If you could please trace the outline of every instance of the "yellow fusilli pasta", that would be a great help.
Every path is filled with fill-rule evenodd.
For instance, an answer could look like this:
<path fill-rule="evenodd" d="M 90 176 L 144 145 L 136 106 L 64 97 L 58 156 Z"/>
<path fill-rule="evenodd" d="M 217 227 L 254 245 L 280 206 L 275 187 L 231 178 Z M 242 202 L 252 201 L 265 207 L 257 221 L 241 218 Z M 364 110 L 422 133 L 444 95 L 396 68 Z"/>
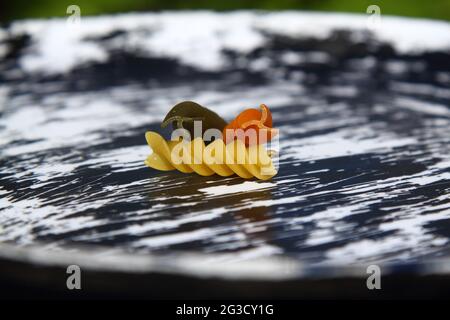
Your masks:
<path fill-rule="evenodd" d="M 156 132 L 149 131 L 145 133 L 146 139 L 153 152 L 145 161 L 146 166 L 159 170 L 167 171 L 176 169 L 184 173 L 190 173 L 195 172 L 200 175 L 205 176 L 209 176 L 215 174 L 222 176 L 229 176 L 236 174 L 241 177 L 247 179 L 254 177 L 264 180 L 271 179 L 277 172 L 269 154 L 263 145 L 258 145 L 247 147 L 238 139 L 226 145 L 220 138 L 206 146 L 201 138 L 197 138 L 189 142 L 171 141 L 167 141 Z"/>

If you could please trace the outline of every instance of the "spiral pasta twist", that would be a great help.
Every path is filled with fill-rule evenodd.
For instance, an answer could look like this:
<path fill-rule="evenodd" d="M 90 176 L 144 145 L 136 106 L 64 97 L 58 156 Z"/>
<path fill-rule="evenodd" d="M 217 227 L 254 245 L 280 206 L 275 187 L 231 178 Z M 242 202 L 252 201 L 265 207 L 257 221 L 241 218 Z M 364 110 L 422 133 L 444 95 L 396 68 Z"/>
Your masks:
<path fill-rule="evenodd" d="M 236 140 L 226 145 L 220 138 L 206 146 L 201 138 L 197 138 L 189 142 L 177 141 L 167 141 L 156 132 L 149 131 L 145 134 L 147 142 L 154 152 L 145 160 L 145 164 L 150 167 L 158 170 L 167 171 L 176 169 L 184 173 L 190 173 L 195 172 L 200 175 L 205 176 L 209 176 L 216 174 L 226 177 L 236 174 L 245 179 L 249 179 L 255 177 L 262 180 L 267 180 L 274 176 L 277 172 L 267 151 L 263 145 L 258 145 L 247 147 L 241 140 Z"/>

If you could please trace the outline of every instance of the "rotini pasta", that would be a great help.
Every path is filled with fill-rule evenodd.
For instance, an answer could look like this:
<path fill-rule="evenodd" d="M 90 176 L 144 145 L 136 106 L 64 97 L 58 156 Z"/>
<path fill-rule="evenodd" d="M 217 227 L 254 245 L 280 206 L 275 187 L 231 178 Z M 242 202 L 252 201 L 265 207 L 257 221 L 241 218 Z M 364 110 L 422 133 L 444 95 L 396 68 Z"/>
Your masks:
<path fill-rule="evenodd" d="M 271 157 L 263 145 L 256 145 L 248 147 L 240 140 L 236 140 L 226 145 L 221 139 L 215 140 L 207 146 L 201 138 L 197 138 L 189 142 L 177 141 L 167 141 L 156 132 L 149 131 L 145 134 L 147 142 L 154 152 L 145 160 L 145 164 L 150 167 L 158 170 L 167 171 L 176 169 L 184 173 L 190 173 L 195 172 L 200 175 L 205 176 L 209 176 L 216 174 L 226 177 L 236 174 L 245 179 L 249 179 L 255 177 L 259 179 L 266 180 L 274 176 L 277 172 L 273 164 Z"/>

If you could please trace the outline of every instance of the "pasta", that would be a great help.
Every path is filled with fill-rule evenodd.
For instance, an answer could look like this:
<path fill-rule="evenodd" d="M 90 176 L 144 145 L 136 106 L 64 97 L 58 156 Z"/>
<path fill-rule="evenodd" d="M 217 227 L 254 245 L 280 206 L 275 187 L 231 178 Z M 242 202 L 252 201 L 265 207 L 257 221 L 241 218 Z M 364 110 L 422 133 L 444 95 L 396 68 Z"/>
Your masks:
<path fill-rule="evenodd" d="M 218 139 L 206 146 L 204 142 L 201 138 L 197 138 L 189 142 L 179 141 L 167 141 L 156 132 L 148 131 L 145 135 L 147 141 L 153 152 L 145 161 L 146 165 L 157 170 L 167 171 L 176 169 L 184 173 L 190 173 L 194 172 L 203 176 L 209 176 L 216 174 L 226 177 L 236 174 L 245 179 L 249 179 L 255 177 L 262 180 L 267 180 L 277 174 L 270 155 L 263 145 L 257 145 L 246 147 L 243 141 L 238 140 L 225 144 L 222 139 Z"/>

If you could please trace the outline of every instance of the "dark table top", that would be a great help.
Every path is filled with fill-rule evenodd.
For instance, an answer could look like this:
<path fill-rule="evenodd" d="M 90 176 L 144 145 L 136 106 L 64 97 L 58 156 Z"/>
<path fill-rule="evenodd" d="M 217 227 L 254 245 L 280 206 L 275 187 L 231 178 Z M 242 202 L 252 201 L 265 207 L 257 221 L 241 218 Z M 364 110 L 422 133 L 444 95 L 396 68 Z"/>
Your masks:
<path fill-rule="evenodd" d="M 364 266 L 374 263 L 397 265 L 421 264 L 450 257 L 450 49 L 450 24 L 442 22 L 384 17 L 379 25 L 368 30 L 365 16 L 316 14 L 291 12 L 271 13 L 237 12 L 233 13 L 184 12 L 83 18 L 78 26 L 62 20 L 47 20 L 16 22 L 0 30 L 0 153 L 0 240 L 17 248 L 31 246 L 56 252 L 101 246 L 135 255 L 193 253 L 206 261 L 231 264 L 289 258 L 309 268 L 324 266 Z M 150 152 L 143 135 L 148 129 L 168 134 L 158 126 L 170 107 L 183 100 L 197 101 L 230 120 L 241 110 L 264 103 L 271 107 L 275 126 L 280 129 L 278 175 L 268 181 L 246 180 L 239 178 L 204 177 L 176 172 L 161 172 L 145 167 L 143 161 Z"/>

